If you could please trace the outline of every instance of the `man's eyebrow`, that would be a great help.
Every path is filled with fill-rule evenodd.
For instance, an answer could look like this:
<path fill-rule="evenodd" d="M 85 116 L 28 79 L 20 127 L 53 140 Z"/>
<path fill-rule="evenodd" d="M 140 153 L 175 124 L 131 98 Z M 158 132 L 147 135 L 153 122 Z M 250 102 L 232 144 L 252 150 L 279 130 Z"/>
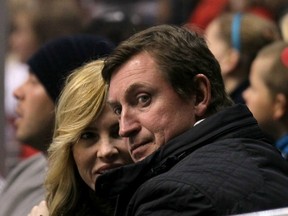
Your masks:
<path fill-rule="evenodd" d="M 107 104 L 111 107 L 113 107 L 120 104 L 119 102 L 107 99 Z"/>
<path fill-rule="evenodd" d="M 136 83 L 132 84 L 126 89 L 124 93 L 125 93 L 125 97 L 126 96 L 130 94 L 135 90 L 140 88 L 144 86 L 144 83 Z"/>
<path fill-rule="evenodd" d="M 136 83 L 132 84 L 126 89 L 124 93 L 124 97 L 125 99 L 129 99 L 129 96 L 130 98 L 132 92 L 133 92 L 137 89 L 144 86 L 142 83 Z M 107 99 L 107 103 L 111 106 L 119 105 L 120 104 L 119 102 L 115 100 L 111 100 Z"/>

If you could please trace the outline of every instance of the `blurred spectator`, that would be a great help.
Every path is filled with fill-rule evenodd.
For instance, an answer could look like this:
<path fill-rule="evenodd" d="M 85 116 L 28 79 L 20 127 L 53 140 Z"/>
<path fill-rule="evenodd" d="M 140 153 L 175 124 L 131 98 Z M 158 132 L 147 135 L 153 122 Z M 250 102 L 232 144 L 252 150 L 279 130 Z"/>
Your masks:
<path fill-rule="evenodd" d="M 287 42 L 288 42 L 288 4 L 287 7 L 283 9 L 282 13 L 279 19 L 279 26 L 281 33 L 282 39 Z"/>
<path fill-rule="evenodd" d="M 206 28 L 206 34 L 208 45 L 212 52 L 220 63 L 222 76 L 225 84 L 226 90 L 234 102 L 239 103 L 244 103 L 242 96 L 242 92 L 249 86 L 249 73 L 251 64 L 257 53 L 262 47 L 280 38 L 277 26 L 274 22 L 252 14 L 246 13 L 224 13 L 212 21 Z"/>
<path fill-rule="evenodd" d="M 279 2 L 278 4 L 274 3 L 272 6 L 272 2 L 277 2 L 275 1 L 271 1 L 265 0 L 267 1 L 259 0 L 240 0 L 242 1 L 236 0 L 198 0 L 198 4 L 191 11 L 190 17 L 187 21 L 187 23 L 195 25 L 205 30 L 208 25 L 213 19 L 222 14 L 228 12 L 236 12 L 234 13 L 240 12 L 251 13 L 275 21 L 275 14 L 278 14 L 274 10 L 279 7 Z"/>
<path fill-rule="evenodd" d="M 265 0 L 240 0 L 242 1 L 236 0 L 229 0 L 229 2 L 227 10 L 231 12 L 251 13 L 271 20 L 274 20 L 274 15 L 272 10 L 267 5 Z"/>
<path fill-rule="evenodd" d="M 283 156 L 288 160 L 288 84 L 288 44 L 281 41 L 269 45 L 261 49 L 255 60 L 253 62 L 251 70 L 250 79 L 251 86 L 243 93 L 243 95 L 247 105 L 252 112 L 261 127 L 275 142 L 276 147 L 281 151 Z"/>
<path fill-rule="evenodd" d="M 11 31 L 9 35 L 10 47 L 9 51 L 13 54 L 16 55 L 20 62 L 26 62 L 39 47 L 41 45 L 51 39 L 56 37 L 73 34 L 81 32 L 83 27 L 81 11 L 75 1 L 67 0 L 40 0 L 42 1 L 34 0 L 9 0 L 10 20 Z"/>
<path fill-rule="evenodd" d="M 25 159 L 36 152 L 32 149 L 24 144 L 20 146 L 18 141 L 15 138 L 15 130 L 12 122 L 15 117 L 15 110 L 16 102 L 12 94 L 13 90 L 19 86 L 27 78 L 27 67 L 26 62 L 42 44 L 53 38 L 76 33 L 83 31 L 82 14 L 75 1 L 68 0 L 13 0 L 9 0 L 8 4 L 9 8 L 9 25 L 10 31 L 8 37 L 9 39 L 8 52 L 5 65 L 5 103 L 6 123 L 5 128 L 6 132 L 5 143 L 7 151 L 7 159 L 5 162 L 8 173 L 19 160 L 19 154 Z"/>
<path fill-rule="evenodd" d="M 191 10 L 191 14 L 187 22 L 196 26 L 202 29 L 206 29 L 207 25 L 216 17 L 223 13 L 227 7 L 228 1 L 229 0 L 200 0 L 200 1 L 197 6 L 192 12 Z"/>

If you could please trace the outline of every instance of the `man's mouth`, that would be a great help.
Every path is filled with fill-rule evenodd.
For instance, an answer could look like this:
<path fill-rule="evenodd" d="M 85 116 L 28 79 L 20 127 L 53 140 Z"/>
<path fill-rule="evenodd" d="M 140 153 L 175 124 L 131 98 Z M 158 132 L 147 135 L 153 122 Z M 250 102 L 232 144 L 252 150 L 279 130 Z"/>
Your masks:
<path fill-rule="evenodd" d="M 151 144 L 151 142 L 147 142 L 143 143 L 137 144 L 131 146 L 130 149 L 130 153 L 134 161 L 139 161 L 145 158 L 149 153 L 149 144 Z"/>
<path fill-rule="evenodd" d="M 143 143 L 141 143 L 130 145 L 130 149 L 131 153 L 135 150 L 139 148 L 140 147 L 144 146 L 145 145 L 149 143 L 147 142 Z"/>

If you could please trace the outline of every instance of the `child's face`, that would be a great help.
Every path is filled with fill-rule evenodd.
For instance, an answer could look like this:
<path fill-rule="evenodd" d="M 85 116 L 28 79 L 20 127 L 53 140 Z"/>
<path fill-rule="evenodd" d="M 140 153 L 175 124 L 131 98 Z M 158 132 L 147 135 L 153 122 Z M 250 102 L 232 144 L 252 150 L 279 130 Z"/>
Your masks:
<path fill-rule="evenodd" d="M 251 111 L 258 122 L 260 126 L 264 127 L 273 121 L 274 110 L 275 102 L 274 98 L 271 93 L 270 90 L 264 81 L 264 74 L 267 73 L 267 68 L 270 68 L 271 63 L 272 65 L 271 59 L 266 58 L 258 58 L 253 62 L 250 73 L 250 87 L 245 90 L 243 94 L 243 97 L 248 107 Z"/>

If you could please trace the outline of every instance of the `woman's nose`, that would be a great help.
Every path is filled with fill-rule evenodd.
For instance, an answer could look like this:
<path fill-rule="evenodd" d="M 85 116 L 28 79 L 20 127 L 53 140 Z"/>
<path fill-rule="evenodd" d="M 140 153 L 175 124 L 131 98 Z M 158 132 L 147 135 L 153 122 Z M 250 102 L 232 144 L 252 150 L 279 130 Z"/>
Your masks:
<path fill-rule="evenodd" d="M 97 153 L 97 157 L 105 160 L 112 160 L 116 157 L 117 153 L 117 149 L 113 146 L 112 141 L 109 139 L 105 139 L 104 141 L 103 139 L 100 145 Z"/>

